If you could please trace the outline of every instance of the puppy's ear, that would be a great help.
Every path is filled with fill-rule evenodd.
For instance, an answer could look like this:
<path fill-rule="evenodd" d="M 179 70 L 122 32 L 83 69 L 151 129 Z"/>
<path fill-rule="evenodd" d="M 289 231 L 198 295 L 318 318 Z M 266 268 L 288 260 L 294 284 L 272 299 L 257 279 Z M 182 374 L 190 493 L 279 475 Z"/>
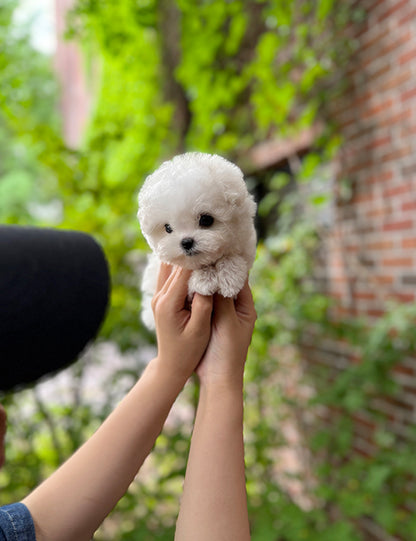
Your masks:
<path fill-rule="evenodd" d="M 234 207 L 236 207 L 241 206 L 245 198 L 245 194 L 237 191 L 225 191 L 224 194 L 226 200 L 228 204 Z"/>
<path fill-rule="evenodd" d="M 226 193 L 226 201 L 230 208 L 238 214 L 243 214 L 252 219 L 255 217 L 256 213 L 257 206 L 255 202 L 254 198 L 249 192 L 243 193 L 235 191 L 231 191 Z"/>

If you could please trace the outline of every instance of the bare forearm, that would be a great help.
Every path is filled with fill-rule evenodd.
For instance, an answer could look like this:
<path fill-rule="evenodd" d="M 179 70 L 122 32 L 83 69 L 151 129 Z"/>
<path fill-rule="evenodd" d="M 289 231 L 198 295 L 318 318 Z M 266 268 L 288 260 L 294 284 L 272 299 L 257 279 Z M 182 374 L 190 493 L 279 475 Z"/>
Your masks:
<path fill-rule="evenodd" d="M 151 449 L 162 428 L 170 409 L 184 382 L 170 380 L 163 376 L 163 371 L 155 369 L 153 360 L 136 385 L 98 430 L 64 465 L 24 500 L 34 519 L 38 541 L 81 541 L 90 539 L 97 528 L 126 491 Z"/>
<path fill-rule="evenodd" d="M 218 541 L 234 539 L 241 541 L 250 540 L 245 480 L 243 430 L 243 404 L 242 389 L 231 390 L 202 389 L 195 424 L 185 481 L 184 490 L 175 538 L 176 541 L 189 541 L 197 539 L 201 541 L 216 539 Z"/>

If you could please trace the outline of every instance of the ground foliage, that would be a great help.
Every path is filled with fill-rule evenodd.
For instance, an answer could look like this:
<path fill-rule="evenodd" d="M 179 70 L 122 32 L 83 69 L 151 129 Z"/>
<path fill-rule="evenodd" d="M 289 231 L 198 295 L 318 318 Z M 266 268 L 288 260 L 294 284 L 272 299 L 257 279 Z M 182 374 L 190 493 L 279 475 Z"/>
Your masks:
<path fill-rule="evenodd" d="M 244 165 L 253 145 L 271 137 L 289 137 L 320 119 L 327 120 L 326 105 L 343 86 L 342 69 L 355 47 L 342 30 L 363 15 L 358 8 L 331 0 L 297 1 L 133 0 L 78 0 L 70 16 L 69 36 L 82 46 L 94 101 L 90 121 L 81 146 L 75 150 L 64 145 L 55 109 L 57 90 L 48 59 L 33 50 L 26 31 L 18 31 L 12 23 L 16 1 L 6 0 L 0 5 L 0 119 L 0 217 L 2 222 L 43 224 L 91 231 L 103 244 L 110 261 L 113 280 L 112 307 L 101 337 L 116 344 L 120 351 L 136 351 L 153 340 L 139 322 L 138 270 L 143 266 L 145 246 L 135 219 L 138 190 L 146 174 L 165 158 L 184 150 L 216 151 Z M 333 156 L 339 142 L 327 122 L 314 151 L 294 170 L 249 177 L 258 197 L 262 236 L 252 280 L 259 317 L 247 366 L 246 399 L 247 484 L 253 540 L 299 541 L 304 540 L 352 541 L 363 539 L 358 519 L 370 518 L 387 532 L 397 532 L 410 541 L 416 528 L 405 501 L 412 489 L 413 460 L 410 445 L 393 434 L 386 419 L 373 407 L 377 396 L 397 393 L 390 369 L 414 349 L 414 306 L 397 306 L 375 325 L 362 321 L 333 322 L 329 299 L 317 289 L 312 275 L 324 231 L 311 220 L 299 220 L 299 209 L 304 203 L 303 186 L 317 176 L 317 168 Z M 108 397 L 97 407 L 89 402 L 86 387 L 88 365 L 102 362 L 94 351 L 74 367 L 64 402 L 51 405 L 38 389 L 5 397 L 11 423 L 8 444 L 8 467 L 0 474 L 1 504 L 19 498 L 57 467 L 94 429 L 136 377 L 141 363 L 111 372 L 104 386 Z M 134 483 L 96 539 L 172 539 L 191 430 L 189 415 L 171 420 L 147 464 L 143 482 Z M 344 371 L 307 380 L 306 397 L 289 394 L 278 373 L 301 366 L 302 340 L 311 332 L 315 340 L 341 339 L 350 344 L 361 361 Z M 359 411 L 371 412 L 378 449 L 372 457 L 353 456 L 354 428 L 352 420 Z M 288 422 L 298 427 L 302 436 L 300 471 L 282 473 L 280 450 L 288 448 L 288 436 L 282 427 Z M 336 412 L 330 427 L 318 427 L 314 421 L 324 406 Z M 196 389 L 192 383 L 184 390 L 182 409 L 195 402 Z M 308 205 L 322 210 L 329 195 L 310 196 Z M 300 477 L 301 497 L 290 490 Z M 319 385 L 331 376 L 332 386 Z"/>

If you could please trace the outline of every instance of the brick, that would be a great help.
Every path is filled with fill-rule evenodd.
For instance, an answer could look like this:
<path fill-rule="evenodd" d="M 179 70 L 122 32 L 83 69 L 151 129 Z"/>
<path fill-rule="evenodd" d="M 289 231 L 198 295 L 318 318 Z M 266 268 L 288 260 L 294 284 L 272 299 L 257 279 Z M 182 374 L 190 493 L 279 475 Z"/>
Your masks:
<path fill-rule="evenodd" d="M 360 413 L 353 414 L 353 418 L 354 422 L 366 428 L 371 430 L 376 428 L 377 426 L 373 418 L 369 416 L 366 412 L 358 412 Z"/>
<path fill-rule="evenodd" d="M 367 12 L 376 12 L 378 7 L 383 5 L 384 0 L 359 0 L 361 1 L 356 3 L 367 10 Z"/>
<path fill-rule="evenodd" d="M 412 183 L 410 182 L 406 182 L 408 183 L 403 183 L 397 186 L 385 189 L 382 194 L 383 198 L 395 197 L 393 196 L 405 194 L 409 192 L 412 192 L 414 188 Z"/>
<path fill-rule="evenodd" d="M 359 223 L 356 228 L 357 233 L 363 235 L 369 234 L 374 232 L 376 229 L 375 225 L 373 223 L 367 222 L 369 223 Z"/>
<path fill-rule="evenodd" d="M 356 300 L 374 300 L 377 298 L 376 297 L 373 292 L 358 291 L 354 291 L 352 297 Z"/>
<path fill-rule="evenodd" d="M 374 194 L 370 192 L 366 192 L 368 193 L 358 193 L 354 195 L 351 201 L 353 203 L 357 204 L 362 203 L 369 202 L 373 201 L 374 197 Z"/>
<path fill-rule="evenodd" d="M 394 242 L 390 240 L 379 240 L 381 241 L 368 242 L 366 245 L 366 249 L 370 251 L 372 251 L 391 250 L 394 246 Z"/>
<path fill-rule="evenodd" d="M 369 184 L 375 184 L 386 183 L 391 180 L 393 179 L 394 175 L 393 170 L 390 168 L 386 168 L 381 171 L 380 171 L 376 174 L 369 174 L 366 178 L 366 183 Z"/>
<path fill-rule="evenodd" d="M 389 78 L 391 73 L 391 67 L 389 61 L 381 61 L 379 56 L 375 58 L 375 59 L 368 63 L 366 76 L 367 80 L 367 84 L 377 85 L 381 84 L 381 79 L 385 78 Z M 380 96 L 380 93 L 377 95 Z"/>
<path fill-rule="evenodd" d="M 403 11 L 404 12 L 399 15 L 401 15 L 398 19 L 398 21 L 397 21 L 399 25 L 405 25 L 409 24 L 409 21 L 412 21 L 416 19 L 416 7 L 412 8 L 411 8 L 409 12 Z"/>
<path fill-rule="evenodd" d="M 398 126 L 399 127 L 403 125 L 403 123 L 407 122 L 409 118 L 412 118 L 412 110 L 410 106 L 406 109 L 401 108 L 398 112 L 393 111 L 388 115 L 383 115 L 385 116 L 378 119 L 378 128 L 387 128 L 389 129 L 394 126 Z"/>
<path fill-rule="evenodd" d="M 411 62 L 415 60 L 416 58 L 416 47 L 413 47 L 413 48 L 399 56 L 398 60 L 398 64 L 401 65 L 408 63 L 406 62 Z"/>
<path fill-rule="evenodd" d="M 409 257 L 389 257 L 391 258 L 386 258 L 382 260 L 382 264 L 383 266 L 392 267 L 412 267 L 413 265 L 413 258 Z"/>
<path fill-rule="evenodd" d="M 377 97 L 377 95 L 373 90 L 369 89 L 361 94 L 356 98 L 355 97 L 354 102 L 349 104 L 351 110 L 355 112 L 357 107 L 358 106 L 365 105 L 370 102 Z"/>
<path fill-rule="evenodd" d="M 379 138 L 374 137 L 364 146 L 364 150 L 374 150 L 381 147 L 392 144 L 391 138 L 389 135 L 388 136 L 378 137 Z"/>
<path fill-rule="evenodd" d="M 373 277 L 373 280 L 380 285 L 391 285 L 394 283 L 395 279 L 392 275 L 380 275 Z"/>
<path fill-rule="evenodd" d="M 345 172 L 351 174 L 356 173 L 362 170 L 370 169 L 372 167 L 373 163 L 373 157 L 368 155 L 368 153 L 362 153 L 361 156 L 361 160 L 357 163 L 351 163 L 346 167 Z"/>
<path fill-rule="evenodd" d="M 406 138 L 411 137 L 416 135 L 416 121 L 413 125 L 409 123 L 402 126 L 400 128 L 399 134 L 401 138 Z"/>
<path fill-rule="evenodd" d="M 414 238 L 410 238 L 402 239 L 402 247 L 405 249 L 411 249 L 416 248 L 416 237 L 412 237 Z"/>
<path fill-rule="evenodd" d="M 411 366 L 400 364 L 398 364 L 393 367 L 393 372 L 396 372 L 400 374 L 403 374 L 412 376 L 416 374 L 415 369 L 414 367 L 409 367 Z"/>
<path fill-rule="evenodd" d="M 398 231 L 403 230 L 412 229 L 414 223 L 413 220 L 407 219 L 408 220 L 403 220 L 388 222 L 383 225 L 383 231 Z"/>
<path fill-rule="evenodd" d="M 385 315 L 385 310 L 383 309 L 370 308 L 364 312 L 367 316 L 376 318 L 377 319 Z"/>
<path fill-rule="evenodd" d="M 366 217 L 371 219 L 382 218 L 391 213 L 387 207 L 386 208 L 382 207 L 376 207 L 378 208 L 373 208 L 367 211 L 365 214 Z"/>
<path fill-rule="evenodd" d="M 415 299 L 415 294 L 412 292 L 408 293 L 404 293 L 398 292 L 389 297 L 390 300 L 390 298 L 396 300 L 403 303 L 413 303 Z"/>
<path fill-rule="evenodd" d="M 377 19 L 378 23 L 396 14 L 401 11 L 408 5 L 409 1 L 407 0 L 400 0 L 398 1 L 393 3 L 393 5 L 387 2 L 385 2 L 387 9 L 383 10 L 383 11 L 379 16 Z"/>
<path fill-rule="evenodd" d="M 410 394 L 411 395 L 416 395 L 416 387 L 405 385 L 402 386 L 402 387 L 404 391 Z M 410 396 L 409 398 L 408 396 L 408 401 L 411 402 L 415 400 L 415 397 Z"/>
<path fill-rule="evenodd" d="M 416 86 L 410 89 L 409 89 L 401 94 L 400 98 L 401 102 L 404 102 L 408 100 L 413 99 L 416 97 Z"/>
<path fill-rule="evenodd" d="M 409 144 L 392 150 L 381 156 L 381 160 L 382 162 L 393 161 L 398 161 L 406 156 L 414 154 L 413 153 L 413 151 L 410 145 L 411 144 Z"/>
<path fill-rule="evenodd" d="M 373 105 L 369 105 L 367 109 L 362 112 L 362 115 L 363 119 L 368 119 L 368 118 L 376 116 L 388 109 L 391 109 L 393 105 L 393 101 L 390 97 L 385 99 L 385 100 Z"/>
<path fill-rule="evenodd" d="M 397 406 L 401 409 L 407 410 L 409 411 L 413 411 L 414 407 L 413 405 L 408 403 L 404 400 L 399 398 L 393 397 L 386 397 L 385 400 L 389 403 L 395 406 Z"/>
<path fill-rule="evenodd" d="M 376 131 L 375 128 L 371 124 L 363 125 L 364 124 L 359 125 L 359 120 L 357 120 L 357 110 L 355 107 L 353 108 L 354 114 L 353 119 L 355 130 L 348 135 L 345 139 L 346 144 L 353 142 L 357 142 L 357 146 L 363 139 L 374 137 L 373 136 Z"/>
<path fill-rule="evenodd" d="M 378 45 L 388 34 L 388 30 L 385 26 L 381 25 L 372 25 L 367 33 L 361 37 L 360 42 L 361 48 L 359 54 L 366 50 Z"/>
<path fill-rule="evenodd" d="M 357 244 L 352 244 L 350 245 L 346 245 L 344 246 L 344 250 L 346 253 L 355 254 L 359 251 L 359 248 Z"/>
<path fill-rule="evenodd" d="M 382 93 L 383 92 L 391 90 L 396 90 L 402 87 L 406 83 L 413 79 L 413 75 L 411 69 L 410 68 L 406 69 L 402 69 L 399 71 L 391 71 L 388 79 L 384 82 L 382 84 L 379 89 Z"/>
<path fill-rule="evenodd" d="M 402 35 L 397 36 L 393 39 L 389 39 L 384 42 L 381 48 L 380 52 L 380 56 L 383 56 L 390 64 L 390 58 L 392 55 L 396 56 L 400 51 L 402 49 L 411 41 L 412 35 L 410 31 L 403 31 Z M 390 74 L 391 72 L 391 65 L 390 67 Z"/>
<path fill-rule="evenodd" d="M 402 204 L 402 209 L 403 211 L 407 211 L 416 210 L 416 201 L 410 201 Z"/>

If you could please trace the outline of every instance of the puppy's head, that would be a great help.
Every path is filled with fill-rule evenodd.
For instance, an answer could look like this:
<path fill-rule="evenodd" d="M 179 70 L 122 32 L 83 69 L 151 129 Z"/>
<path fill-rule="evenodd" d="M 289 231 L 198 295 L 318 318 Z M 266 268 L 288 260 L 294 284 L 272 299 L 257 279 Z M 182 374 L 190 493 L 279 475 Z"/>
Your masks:
<path fill-rule="evenodd" d="M 240 169 L 230 162 L 219 156 L 199 153 L 187 153 L 162 164 L 154 173 L 147 178 L 139 194 L 139 207 L 138 216 L 143 234 L 152 249 L 162 261 L 194 270 L 213 263 L 235 248 L 236 243 L 244 242 L 244 237 L 239 230 L 242 219 L 251 223 L 255 210 L 255 204 L 248 192 Z"/>

